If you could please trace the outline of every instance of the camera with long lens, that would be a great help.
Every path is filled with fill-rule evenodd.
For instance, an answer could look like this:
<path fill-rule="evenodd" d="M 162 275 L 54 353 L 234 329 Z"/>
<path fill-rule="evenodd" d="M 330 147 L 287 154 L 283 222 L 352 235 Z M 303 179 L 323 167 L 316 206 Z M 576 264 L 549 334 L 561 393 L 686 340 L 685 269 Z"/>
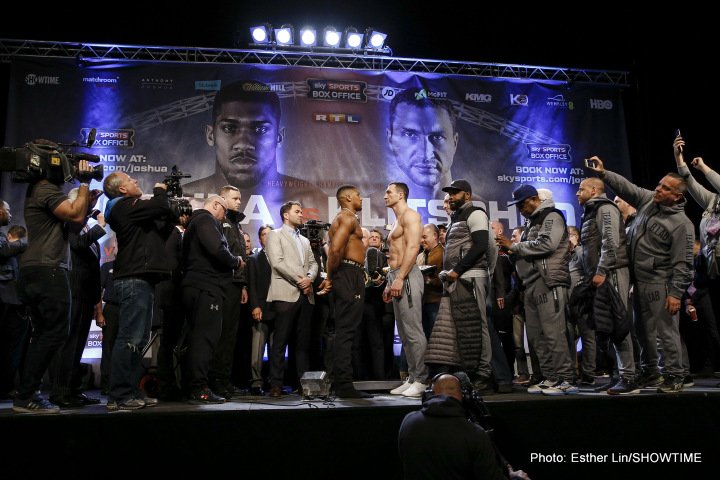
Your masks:
<path fill-rule="evenodd" d="M 58 144 L 41 138 L 27 143 L 20 147 L 0 147 L 0 171 L 8 171 L 12 173 L 12 181 L 20 183 L 33 183 L 45 179 L 54 184 L 59 184 L 76 180 L 87 182 L 94 180 L 101 181 L 104 175 L 104 169 L 102 165 L 93 166 L 90 172 L 79 172 L 78 163 L 83 160 L 94 163 L 100 160 L 97 155 L 73 152 L 71 148 L 82 146 L 76 142 L 68 144 Z M 95 128 L 88 133 L 87 143 L 81 147 L 91 148 L 95 141 Z"/>
<path fill-rule="evenodd" d="M 163 182 L 167 187 L 167 194 L 170 207 L 173 217 L 177 219 L 184 215 L 188 215 L 192 214 L 192 207 L 189 200 L 183 197 L 183 191 L 179 181 L 184 178 L 191 178 L 191 175 L 185 174 L 174 165 L 171 170 L 170 174 L 166 176 Z"/>
<path fill-rule="evenodd" d="M 299 232 L 309 240 L 311 244 L 315 243 L 319 245 L 322 244 L 324 235 L 323 232 L 329 229 L 331 225 L 329 223 L 321 222 L 314 220 L 308 220 L 299 227 Z"/>

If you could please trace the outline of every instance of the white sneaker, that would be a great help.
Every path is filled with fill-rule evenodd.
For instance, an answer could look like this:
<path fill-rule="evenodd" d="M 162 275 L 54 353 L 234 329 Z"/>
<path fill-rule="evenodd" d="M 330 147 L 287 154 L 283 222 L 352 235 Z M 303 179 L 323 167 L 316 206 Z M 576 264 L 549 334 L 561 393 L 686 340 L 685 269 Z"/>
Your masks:
<path fill-rule="evenodd" d="M 394 389 L 390 391 L 390 394 L 395 395 L 399 395 L 412 386 L 412 384 L 410 381 L 409 377 L 405 379 L 405 380 L 401 385 Z"/>
<path fill-rule="evenodd" d="M 553 387 L 558 382 L 550 380 L 544 380 L 537 384 L 531 386 L 527 388 L 527 393 L 532 394 L 537 394 L 542 393 L 545 389 Z"/>
<path fill-rule="evenodd" d="M 413 398 L 420 398 L 427 387 L 426 384 L 421 383 L 417 381 L 413 383 L 412 382 L 411 387 L 402 392 L 402 396 Z"/>
<path fill-rule="evenodd" d="M 542 395 L 556 396 L 570 394 L 577 394 L 579 391 L 578 387 L 565 381 L 562 381 L 554 386 L 542 390 Z"/>

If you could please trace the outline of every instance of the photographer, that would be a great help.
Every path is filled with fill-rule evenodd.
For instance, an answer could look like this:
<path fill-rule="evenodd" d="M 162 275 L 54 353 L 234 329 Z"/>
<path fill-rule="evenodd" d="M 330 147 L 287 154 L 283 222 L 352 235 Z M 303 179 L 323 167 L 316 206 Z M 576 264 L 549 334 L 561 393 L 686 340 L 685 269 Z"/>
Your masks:
<path fill-rule="evenodd" d="M 28 185 L 24 212 L 29 242 L 28 247 L 21 257 L 18 289 L 22 302 L 30 306 L 33 325 L 30 344 L 27 351 L 18 389 L 13 405 L 13 411 L 23 413 L 58 413 L 60 408 L 37 393 L 53 355 L 65 342 L 69 331 L 71 296 L 68 275 L 70 264 L 70 253 L 65 222 L 82 224 L 85 220 L 90 198 L 88 184 L 83 182 L 90 180 L 93 169 L 86 160 L 78 161 L 76 177 L 82 181 L 75 202 L 71 201 L 58 184 L 43 178 Z"/>
<path fill-rule="evenodd" d="M 117 235 L 118 251 L 114 266 L 114 290 L 119 302 L 119 322 L 118 333 L 112 353 L 109 391 L 107 410 L 133 410 L 157 404 L 157 399 L 147 398 L 139 388 L 139 381 L 143 374 L 142 351 L 149 338 L 152 323 L 155 283 L 168 277 L 170 265 L 165 253 L 165 241 L 173 227 L 173 222 L 165 221 L 171 214 L 167 193 L 167 184 L 156 183 L 153 190 L 154 197 L 145 201 L 140 199 L 143 193 L 136 180 L 122 172 L 114 172 L 106 178 L 103 185 L 105 194 L 110 200 L 106 206 L 105 213 L 106 221 Z"/>
<path fill-rule="evenodd" d="M 460 379 L 452 374 L 441 374 L 432 381 L 432 396 L 423 402 L 422 410 L 406 414 L 399 431 L 398 446 L 405 479 L 441 479 L 445 480 L 460 479 L 504 479 L 503 471 L 491 438 L 481 426 L 468 420 L 469 414 L 463 404 L 463 395 Z M 508 477 L 512 479 L 530 479 L 522 470 L 515 471 L 507 464 Z"/>

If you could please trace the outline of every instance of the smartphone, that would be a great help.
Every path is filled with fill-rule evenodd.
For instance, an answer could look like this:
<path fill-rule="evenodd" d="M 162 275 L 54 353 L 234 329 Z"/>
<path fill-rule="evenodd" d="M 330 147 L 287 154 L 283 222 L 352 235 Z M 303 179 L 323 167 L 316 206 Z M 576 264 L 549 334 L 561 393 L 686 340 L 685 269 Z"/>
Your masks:
<path fill-rule="evenodd" d="M 588 158 L 586 158 L 585 161 L 585 166 L 588 168 L 594 168 L 595 166 L 595 161 Z"/>
<path fill-rule="evenodd" d="M 675 133 L 675 137 L 676 139 L 682 136 L 681 135 L 680 129 L 676 129 Z M 683 153 L 683 148 L 681 145 L 679 148 L 678 146 L 678 151 L 681 153 Z"/>

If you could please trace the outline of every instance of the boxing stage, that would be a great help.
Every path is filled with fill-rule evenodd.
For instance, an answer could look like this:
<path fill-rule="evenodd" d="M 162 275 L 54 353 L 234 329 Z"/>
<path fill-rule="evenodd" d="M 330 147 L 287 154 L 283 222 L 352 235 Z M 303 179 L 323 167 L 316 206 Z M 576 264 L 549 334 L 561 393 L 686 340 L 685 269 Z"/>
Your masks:
<path fill-rule="evenodd" d="M 167 403 L 137 411 L 108 413 L 104 404 L 63 411 L 57 415 L 25 415 L 12 413 L 10 400 L 0 401 L 0 430 L 3 440 L 0 452 L 3 478 L 12 473 L 31 478 L 64 472 L 63 478 L 154 478 L 212 478 L 221 475 L 228 478 L 401 479 L 400 461 L 397 452 L 397 432 L 404 415 L 420 407 L 420 400 L 389 395 L 386 391 L 377 391 L 372 399 L 345 400 L 335 399 L 304 400 L 295 393 L 274 400 L 268 397 L 244 397 L 219 405 L 200 406 L 183 403 Z M 638 395 L 614 397 L 584 387 L 578 395 L 555 397 L 528 394 L 517 386 L 514 393 L 484 397 L 492 416 L 498 445 L 511 464 L 528 472 L 532 479 L 595 478 L 716 478 L 720 461 L 720 390 L 717 378 L 696 379 L 696 385 L 679 394 L 658 394 L 648 388 Z"/>

